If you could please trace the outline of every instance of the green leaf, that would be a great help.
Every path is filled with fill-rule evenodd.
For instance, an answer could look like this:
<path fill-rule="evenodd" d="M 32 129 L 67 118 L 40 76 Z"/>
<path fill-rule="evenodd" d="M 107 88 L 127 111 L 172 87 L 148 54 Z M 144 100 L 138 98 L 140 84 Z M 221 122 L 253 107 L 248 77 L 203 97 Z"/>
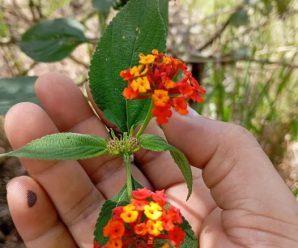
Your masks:
<path fill-rule="evenodd" d="M 238 27 L 246 25 L 249 23 L 249 16 L 246 10 L 240 9 L 242 10 L 239 10 L 232 15 L 230 20 L 230 24 L 236 27 Z"/>
<path fill-rule="evenodd" d="M 186 234 L 184 242 L 181 244 L 180 248 L 198 248 L 198 240 L 190 225 L 184 217 L 183 218 L 183 222 L 180 227 L 184 230 Z"/>
<path fill-rule="evenodd" d="M 163 19 L 166 30 L 166 34 L 168 30 L 169 11 L 169 0 L 159 0 L 159 6 L 161 15 Z"/>
<path fill-rule="evenodd" d="M 165 141 L 165 140 L 158 136 L 149 134 L 144 134 L 140 136 L 139 140 L 142 148 L 153 151 L 157 152 L 168 151 L 169 151 L 174 148 L 173 147 Z"/>
<path fill-rule="evenodd" d="M 0 115 L 2 115 L 6 114 L 6 113 L 10 107 L 17 103 L 22 102 L 31 102 L 38 103 L 38 100 L 35 95 L 34 90 L 34 85 L 37 78 L 38 77 L 17 77 L 15 78 L 0 78 Z"/>
<path fill-rule="evenodd" d="M 132 126 L 143 122 L 150 105 L 150 101 L 146 100 L 133 100 L 125 101 L 122 95 L 122 91 L 128 85 L 120 77 L 120 71 L 129 68 L 138 63 L 139 57 L 139 53 L 149 53 L 155 48 L 161 51 L 165 51 L 166 39 L 166 30 L 163 19 L 160 12 L 158 0 L 130 0 L 120 11 L 107 28 L 100 41 L 92 60 L 89 75 L 91 92 L 95 101 L 98 106 L 104 113 L 106 118 L 116 125 L 122 132 L 128 132 Z"/>
<path fill-rule="evenodd" d="M 23 52 L 33 59 L 37 61 L 44 62 L 51 62 L 58 61 L 64 58 L 70 54 L 77 46 L 83 43 L 89 41 L 84 34 L 84 27 L 80 23 L 75 20 L 71 19 L 67 19 L 61 18 L 62 19 L 46 20 L 42 21 L 34 25 L 22 35 L 21 40 L 19 44 Z"/>
<path fill-rule="evenodd" d="M 108 14 L 109 11 L 116 1 L 117 0 L 92 0 L 93 7 L 97 9 L 104 14 Z"/>
<path fill-rule="evenodd" d="M 275 0 L 276 5 L 278 13 L 282 15 L 283 14 L 288 10 L 290 3 L 291 5 L 292 0 Z"/>
<path fill-rule="evenodd" d="M 128 197 L 127 189 L 126 184 L 119 193 L 113 198 L 105 202 L 102 207 L 95 227 L 94 236 L 95 241 L 100 243 L 101 247 L 102 246 L 109 240 L 103 236 L 103 230 L 106 225 L 111 218 L 112 216 L 112 211 L 115 207 L 129 204 L 130 200 Z M 132 177 L 133 186 L 133 190 L 144 187 L 140 184 Z"/>
<path fill-rule="evenodd" d="M 7 156 L 13 156 L 25 158 L 45 160 L 72 160 L 85 159 L 94 157 L 99 156 L 106 153 L 106 141 L 103 139 L 96 136 L 86 135 L 82 134 L 68 133 L 58 133 L 56 134 L 48 135 L 41 138 L 32 141 L 26 145 L 19 149 L 5 154 L 1 154 L 0 157 Z"/>
<path fill-rule="evenodd" d="M 139 137 L 140 144 L 143 149 L 149 150 L 157 152 L 166 151 L 170 151 L 171 154 L 174 160 L 178 166 L 184 177 L 185 178 L 188 189 L 188 193 L 187 200 L 190 196 L 192 191 L 192 185 L 193 181 L 191 167 L 186 157 L 180 150 L 173 146 L 167 143 L 165 140 L 158 136 L 154 135 L 146 134 L 144 134 Z"/>

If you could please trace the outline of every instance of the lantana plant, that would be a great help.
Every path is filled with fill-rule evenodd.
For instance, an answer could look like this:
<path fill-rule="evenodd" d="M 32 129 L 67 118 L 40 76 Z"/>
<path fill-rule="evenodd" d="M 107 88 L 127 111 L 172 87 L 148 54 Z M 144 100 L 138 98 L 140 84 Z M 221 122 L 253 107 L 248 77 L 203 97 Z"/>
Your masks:
<path fill-rule="evenodd" d="M 166 42 L 168 7 L 168 0 L 130 0 L 119 12 L 109 25 L 100 40 L 92 60 L 89 73 L 91 94 L 96 104 L 103 112 L 104 118 L 113 124 L 114 129 L 110 128 L 110 138 L 106 139 L 90 135 L 71 133 L 63 133 L 48 135 L 33 141 L 19 149 L 0 156 L 14 156 L 35 159 L 64 160 L 73 159 L 86 159 L 103 155 L 118 156 L 122 158 L 126 171 L 126 182 L 119 194 L 104 203 L 100 211 L 94 233 L 94 247 L 116 248 L 125 247 L 137 248 L 146 247 L 181 247 L 194 248 L 198 247 L 197 239 L 186 219 L 181 215 L 180 210 L 170 204 L 162 188 L 154 192 L 145 188 L 132 177 L 131 169 L 135 153 L 142 149 L 158 152 L 169 151 L 185 179 L 189 192 L 187 198 L 192 194 L 192 171 L 187 159 L 184 154 L 159 136 L 144 133 L 149 121 L 154 118 L 159 125 L 166 124 L 174 111 L 185 116 L 188 112 L 188 100 L 202 103 L 205 90 L 200 85 L 182 61 L 165 54 Z"/>

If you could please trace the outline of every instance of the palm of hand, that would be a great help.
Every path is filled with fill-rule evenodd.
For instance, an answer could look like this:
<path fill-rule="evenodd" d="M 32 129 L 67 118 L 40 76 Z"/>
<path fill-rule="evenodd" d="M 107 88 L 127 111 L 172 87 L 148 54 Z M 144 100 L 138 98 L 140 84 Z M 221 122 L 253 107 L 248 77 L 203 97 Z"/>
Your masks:
<path fill-rule="evenodd" d="M 235 127 L 197 117 L 189 117 L 182 119 L 175 118 L 161 130 L 155 123 L 148 127 L 148 132 L 163 136 L 186 153 L 194 166 L 194 190 L 190 199 L 186 203 L 187 187 L 180 172 L 168 153 L 139 152 L 136 156 L 136 165 L 133 170 L 134 177 L 145 186 L 152 189 L 165 189 L 171 203 L 181 209 L 183 214 L 191 224 L 200 241 L 200 247 L 206 248 L 261 247 L 295 247 L 297 241 L 291 234 L 298 230 L 297 211 L 296 203 L 271 167 L 270 163 L 263 154 L 255 141 L 241 129 Z M 106 199 L 113 197 L 125 183 L 125 172 L 121 159 L 106 156 L 82 161 L 36 161 L 22 160 L 22 163 L 33 179 L 26 177 L 19 178 L 11 182 L 8 188 L 8 201 L 14 221 L 28 247 L 91 247 L 94 227 L 100 207 Z M 6 132 L 14 148 L 22 146 L 32 140 L 47 134 L 63 131 L 92 134 L 102 137 L 108 136 L 105 126 L 92 112 L 81 93 L 68 79 L 52 73 L 39 79 L 36 88 L 37 94 L 45 110 L 33 104 L 25 103 L 15 106 L 6 117 Z M 27 208 L 23 195 L 29 190 L 35 192 L 38 200 L 33 208 Z M 286 234 L 280 234 L 278 229 L 281 225 L 288 230 Z M 276 202 L 287 202 L 287 206 L 280 205 L 276 207 Z M 240 148 L 239 144 L 244 140 L 249 141 Z M 250 158 L 248 162 L 240 158 Z M 277 192 L 276 196 L 272 196 L 271 192 Z M 199 168 L 203 168 L 203 177 Z M 256 166 L 261 163 L 265 166 Z M 199 118 L 199 123 L 194 119 Z"/>

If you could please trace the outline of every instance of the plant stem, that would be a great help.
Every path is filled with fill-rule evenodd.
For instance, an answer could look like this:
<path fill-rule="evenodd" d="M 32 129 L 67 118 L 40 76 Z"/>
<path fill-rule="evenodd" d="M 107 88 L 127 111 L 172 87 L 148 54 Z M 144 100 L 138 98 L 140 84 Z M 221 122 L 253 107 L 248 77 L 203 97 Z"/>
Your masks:
<path fill-rule="evenodd" d="M 141 127 L 138 131 L 136 136 L 137 138 L 141 135 L 142 135 L 144 131 L 148 125 L 152 117 L 151 111 L 153 106 L 153 101 L 151 100 L 150 106 L 144 121 Z"/>
<path fill-rule="evenodd" d="M 129 200 L 131 197 L 133 188 L 132 183 L 132 178 L 131 167 L 131 163 L 130 154 L 124 154 L 123 158 L 126 170 L 126 174 L 127 178 L 126 184 L 128 196 Z"/>

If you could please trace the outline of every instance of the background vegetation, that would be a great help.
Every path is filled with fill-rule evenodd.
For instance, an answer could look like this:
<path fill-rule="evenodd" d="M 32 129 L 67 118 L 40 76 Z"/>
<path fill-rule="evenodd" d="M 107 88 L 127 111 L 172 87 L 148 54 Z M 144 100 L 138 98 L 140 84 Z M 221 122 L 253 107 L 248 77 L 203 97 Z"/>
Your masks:
<path fill-rule="evenodd" d="M 298 149 L 297 145 L 298 131 L 298 0 L 178 0 L 170 2 L 168 52 L 183 59 L 191 68 L 193 73 L 207 89 L 206 104 L 194 107 L 199 113 L 217 119 L 241 124 L 253 132 L 275 165 L 289 185 L 297 193 L 295 189 L 298 179 Z M 84 84 L 88 79 L 87 74 L 90 60 L 96 44 L 106 25 L 112 18 L 120 7 L 125 4 L 128 0 L 17 0 L 0 0 L 0 114 L 4 115 L 7 110 L 12 104 L 22 101 L 38 101 L 34 96 L 33 87 L 34 81 L 37 76 L 49 71 L 59 71 L 68 75 L 84 90 Z M 12 247 L 15 243 L 19 245 L 11 223 L 8 219 L 8 213 L 4 200 L 4 184 L 11 177 L 23 173 L 15 160 L 9 160 L 0 165 L 0 189 L 0 218 L 6 221 L 0 222 L 0 246 L 5 243 L 5 247 Z M 5 150 L 10 149 L 0 128 L 0 146 Z"/>

